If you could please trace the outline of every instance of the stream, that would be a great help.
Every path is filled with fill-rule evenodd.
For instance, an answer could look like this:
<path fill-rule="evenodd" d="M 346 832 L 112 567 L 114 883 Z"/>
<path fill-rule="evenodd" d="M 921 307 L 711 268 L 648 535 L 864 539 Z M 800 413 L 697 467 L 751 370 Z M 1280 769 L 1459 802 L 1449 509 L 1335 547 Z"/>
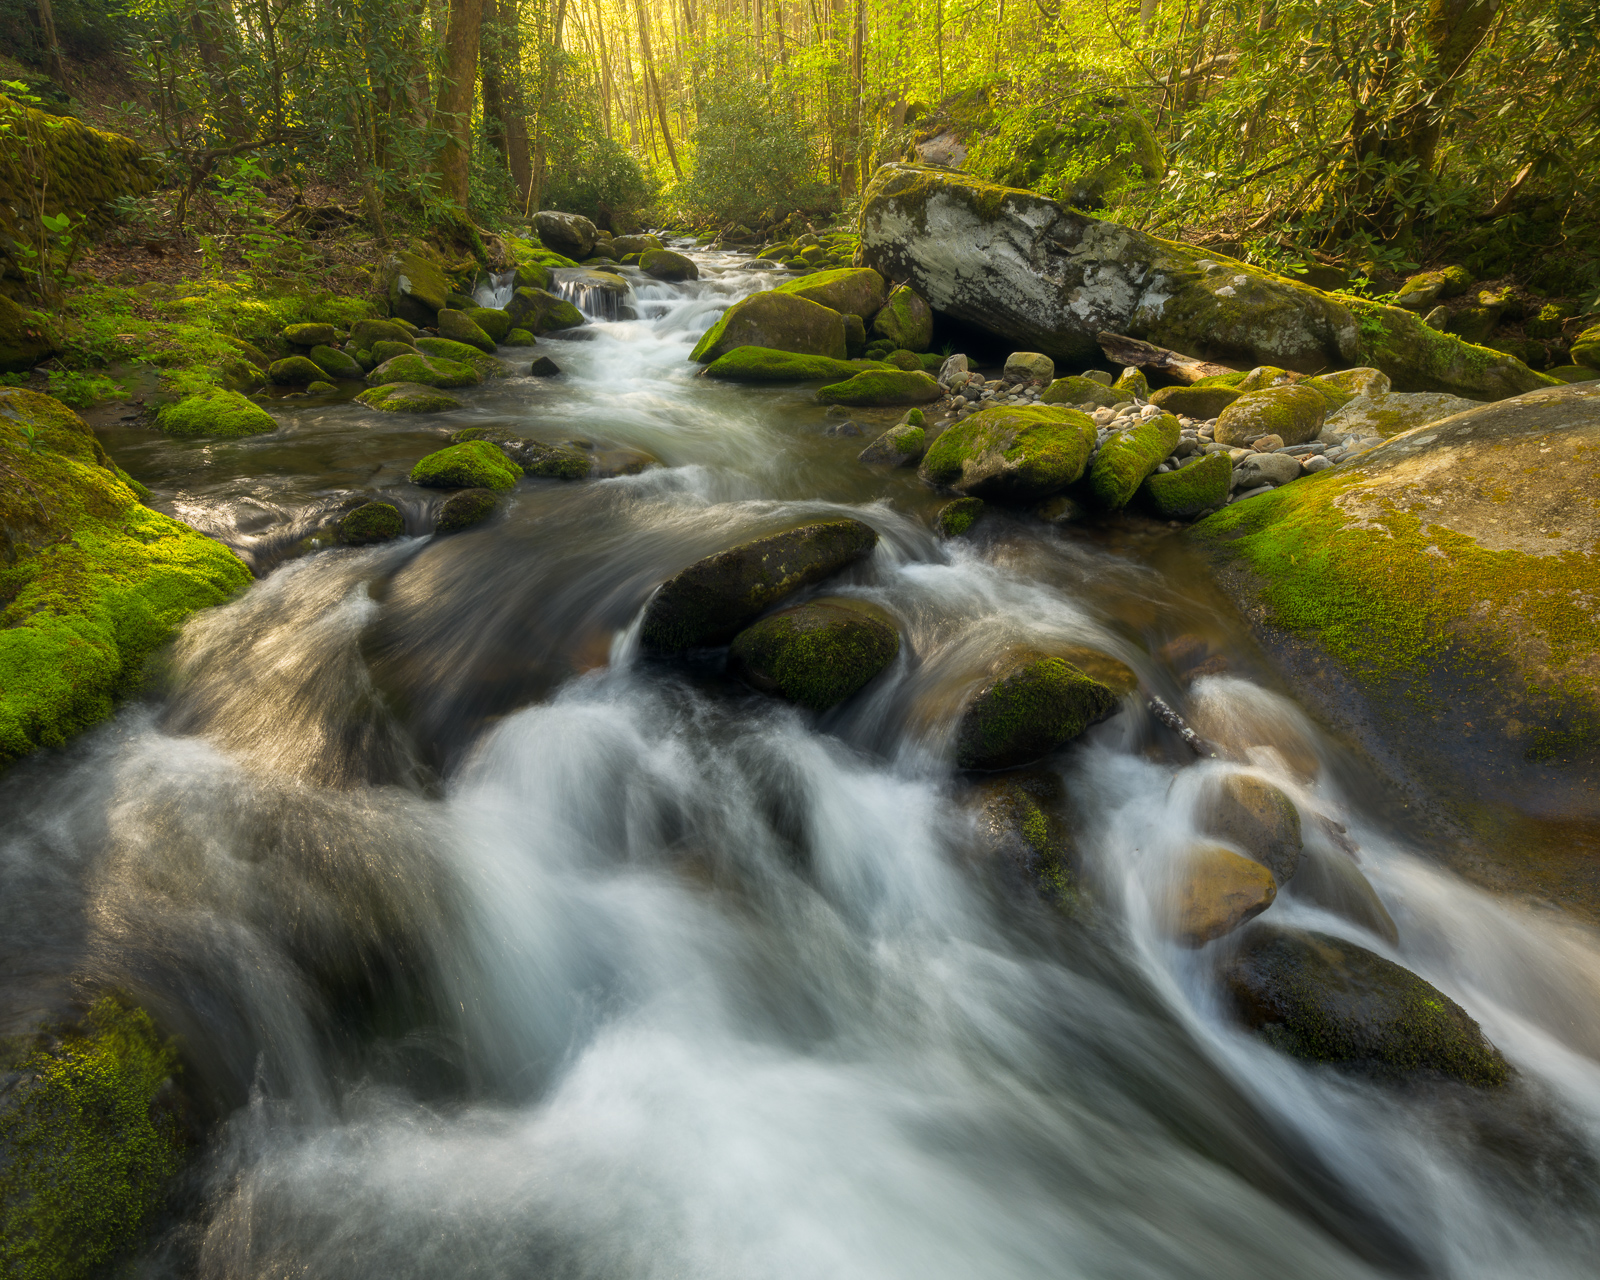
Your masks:
<path fill-rule="evenodd" d="M 458 393 L 469 407 L 435 417 L 384 414 L 349 401 L 281 400 L 271 436 L 186 442 L 121 425 L 100 436 L 161 508 L 232 545 L 259 576 L 245 596 L 188 622 L 149 695 L 67 748 L 26 760 L 0 779 L 0 986 L 8 1030 L 68 1003 L 82 982 L 127 990 L 181 1041 L 200 1148 L 140 1275 L 214 1278 L 855 1280 L 1030 1277 L 1593 1277 L 1600 1254 L 1600 934 L 1580 920 L 1485 893 L 1456 877 L 1386 809 L 1377 781 L 1300 710 L 1175 530 L 1133 517 L 1063 529 L 992 509 L 965 540 L 939 541 L 929 521 L 943 500 L 906 471 L 867 468 L 855 456 L 899 411 L 856 412 L 863 436 L 835 435 L 810 386 L 741 386 L 700 379 L 687 351 L 729 302 L 772 282 L 731 256 L 699 251 L 700 281 L 663 285 L 628 269 L 636 318 L 599 321 L 502 358 L 553 357 L 561 378 L 510 377 Z M 1265 918 L 1347 937 L 1420 973 L 1474 1016 L 1518 1073 L 1507 1090 L 1385 1085 L 1283 1057 L 1234 1023 L 1214 977 L 1218 949 L 1175 947 L 1155 923 L 1209 776 L 1253 769 L 1347 830 L 1399 933 L 1394 945 L 1286 890 Z M 671 663 L 641 657 L 633 633 L 654 585 L 697 558 L 807 518 L 847 513 L 880 533 L 873 558 L 812 592 L 870 599 L 901 621 L 901 655 L 862 693 L 821 717 L 757 696 L 724 675 L 718 654 Z M 1085 645 L 1116 658 L 1248 762 L 1198 761 L 1157 730 L 1138 700 L 1049 762 L 1071 800 L 1088 904 L 1067 916 L 987 863 L 949 754 L 963 699 L 1007 645 Z M 426 534 L 441 494 L 408 483 L 409 467 L 460 427 L 482 424 L 653 455 L 659 468 L 580 484 L 523 480 L 500 520 L 444 539 Z M 302 547 L 353 495 L 396 503 L 412 536 L 369 549 Z M 1200 636 L 1227 665 L 1185 691 L 1155 651 L 1178 636 Z"/>

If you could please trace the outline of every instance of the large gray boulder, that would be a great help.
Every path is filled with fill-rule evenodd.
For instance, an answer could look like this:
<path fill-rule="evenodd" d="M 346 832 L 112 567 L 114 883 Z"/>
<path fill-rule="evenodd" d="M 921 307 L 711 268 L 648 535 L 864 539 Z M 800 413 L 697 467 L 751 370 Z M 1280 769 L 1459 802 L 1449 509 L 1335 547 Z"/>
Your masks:
<path fill-rule="evenodd" d="M 535 230 L 545 246 L 557 253 L 576 259 L 586 258 L 593 250 L 597 236 L 596 228 L 589 219 L 580 215 L 547 210 L 536 214 L 534 220 Z"/>

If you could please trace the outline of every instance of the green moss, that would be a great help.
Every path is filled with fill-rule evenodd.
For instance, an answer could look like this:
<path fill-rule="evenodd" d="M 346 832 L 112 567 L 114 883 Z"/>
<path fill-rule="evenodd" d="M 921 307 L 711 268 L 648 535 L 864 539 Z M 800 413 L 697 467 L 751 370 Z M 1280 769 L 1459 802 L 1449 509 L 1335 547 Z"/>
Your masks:
<path fill-rule="evenodd" d="M 159 1093 L 178 1069 L 176 1051 L 159 1040 L 148 1015 L 105 996 L 90 1009 L 81 1028 L 15 1062 L 19 1080 L 0 1116 L 0 1262 L 5 1275 L 20 1280 L 78 1280 L 97 1271 L 139 1241 L 144 1225 L 163 1202 L 167 1182 L 182 1165 L 182 1142 L 175 1115 L 160 1106 Z"/>
<path fill-rule="evenodd" d="M 1142 371 L 1134 369 L 1124 373 L 1115 381 L 1110 389 L 1116 398 L 1113 403 L 1135 398 L 1142 401 L 1150 398 L 1151 393 L 1148 382 Z"/>
<path fill-rule="evenodd" d="M 312 382 L 320 380 L 324 377 L 324 371 L 309 358 L 302 356 L 292 356 L 273 362 L 268 369 L 268 376 L 272 382 L 279 385 L 296 386 L 304 386 Z"/>
<path fill-rule="evenodd" d="M 514 326 L 536 334 L 579 327 L 586 322 L 582 314 L 574 304 L 544 289 L 518 287 L 506 309 Z"/>
<path fill-rule="evenodd" d="M 1086 377 L 1068 376 L 1053 380 L 1040 395 L 1041 403 L 1076 405 L 1087 403 L 1101 407 L 1109 407 L 1128 397 L 1113 393 L 1110 388 Z"/>
<path fill-rule="evenodd" d="M 814 601 L 763 619 L 735 636 L 729 651 L 729 670 L 762 691 L 775 694 L 816 711 L 825 711 L 856 693 L 891 662 L 899 651 L 899 632 L 881 611 L 850 601 Z"/>
<path fill-rule="evenodd" d="M 1171 454 L 1179 439 L 1180 429 L 1176 418 L 1168 412 L 1145 420 L 1131 429 L 1115 432 L 1100 448 L 1089 471 L 1087 489 L 1093 503 L 1104 511 L 1119 510 L 1128 504 L 1148 476 Z"/>
<path fill-rule="evenodd" d="M 359 546 L 391 540 L 402 535 L 405 530 L 404 521 L 398 509 L 392 504 L 374 501 L 357 507 L 342 518 L 338 527 L 338 539 L 345 544 Z"/>
<path fill-rule="evenodd" d="M 510 313 L 502 309 L 473 306 L 462 310 L 465 316 L 493 341 L 502 344 L 513 327 Z M 449 337 L 454 335 L 445 334 L 441 329 L 441 336 Z"/>
<path fill-rule="evenodd" d="M 1232 479 L 1232 465 L 1226 453 L 1212 453 L 1201 460 L 1167 473 L 1149 475 L 1138 491 L 1139 500 L 1152 514 L 1164 519 L 1193 519 L 1205 510 L 1222 506 L 1227 499 Z"/>
<path fill-rule="evenodd" d="M 356 397 L 357 401 L 385 412 L 412 413 L 433 413 L 462 408 L 460 401 L 446 392 L 419 384 L 400 382 L 370 388 Z"/>
<path fill-rule="evenodd" d="M 513 328 L 504 336 L 503 345 L 515 347 L 531 347 L 537 345 L 537 339 L 534 334 L 524 329 Z"/>
<path fill-rule="evenodd" d="M 1250 371 L 1232 371 L 1223 374 L 1213 375 L 1196 380 L 1191 386 L 1199 388 L 1212 387 L 1226 387 L 1235 388 L 1249 376 Z"/>
<path fill-rule="evenodd" d="M 849 379 L 861 371 L 885 366 L 874 362 L 855 362 L 752 346 L 740 346 L 720 356 L 706 368 L 705 375 L 712 378 L 745 382 L 778 382 L 839 379 Z"/>
<path fill-rule="evenodd" d="M 927 302 L 906 285 L 898 285 L 890 292 L 882 308 L 873 319 L 872 333 L 880 338 L 894 342 L 898 348 L 913 352 L 925 351 L 931 342 L 933 313 Z"/>
<path fill-rule="evenodd" d="M 441 506 L 436 525 L 436 532 L 443 535 L 459 532 L 482 523 L 492 517 L 499 508 L 501 500 L 498 494 L 489 489 L 466 489 L 451 494 Z"/>
<path fill-rule="evenodd" d="M 1358 363 L 1379 369 L 1389 376 L 1396 391 L 1445 391 L 1475 399 L 1495 400 L 1549 386 L 1560 385 L 1558 380 L 1534 371 L 1514 357 L 1463 341 L 1459 337 L 1434 330 L 1409 311 L 1374 303 L 1345 294 L 1338 299 L 1359 319 L 1362 346 Z"/>
<path fill-rule="evenodd" d="M 446 309 L 439 311 L 437 325 L 439 339 L 454 342 L 490 356 L 494 354 L 497 345 L 495 339 L 479 325 L 473 317 L 464 310 Z M 510 327 L 509 313 L 504 313 L 506 329 Z"/>
<path fill-rule="evenodd" d="M 866 370 L 844 381 L 820 388 L 815 395 L 819 402 L 857 406 L 880 406 L 927 403 L 939 398 L 943 394 L 936 380 L 925 372 L 900 370 Z"/>
<path fill-rule="evenodd" d="M 923 455 L 926 444 L 926 432 L 923 426 L 910 423 L 903 423 L 891 428 L 878 437 L 857 455 L 860 461 L 871 464 L 880 463 L 895 466 L 914 465 Z"/>
<path fill-rule="evenodd" d="M 1216 443 L 1237 447 L 1245 445 L 1265 435 L 1278 435 L 1286 445 L 1311 441 L 1319 434 L 1328 411 L 1329 399 L 1307 382 L 1246 392 L 1225 408 L 1219 416 L 1215 431 Z"/>
<path fill-rule="evenodd" d="M 1572 361 L 1575 365 L 1587 367 L 1600 373 L 1600 325 L 1595 325 L 1581 332 L 1572 344 L 1570 351 Z"/>
<path fill-rule="evenodd" d="M 516 485 L 520 472 L 492 442 L 480 440 L 454 445 L 427 455 L 416 463 L 409 476 L 413 483 L 427 487 L 508 490 Z"/>
<path fill-rule="evenodd" d="M 1038 653 L 1023 654 L 999 677 L 977 693 L 963 717 L 957 732 L 956 761 L 960 768 L 987 770 L 1015 767 L 1042 756 L 1081 735 L 1092 724 L 1108 715 L 1117 704 L 1116 694 L 1074 666 L 1058 658 Z"/>
<path fill-rule="evenodd" d="M 511 372 L 510 367 L 493 356 L 486 355 L 476 348 L 467 344 L 440 337 L 420 337 L 415 340 L 416 349 L 433 359 L 464 365 L 476 371 L 480 378 L 508 377 Z"/>
<path fill-rule="evenodd" d="M 308 348 L 329 345 L 337 341 L 337 330 L 333 325 L 325 323 L 299 323 L 285 326 L 280 335 L 287 344 Z"/>
<path fill-rule="evenodd" d="M 794 295 L 830 308 L 841 313 L 854 315 L 865 322 L 883 306 L 886 295 L 886 283 L 878 272 L 869 268 L 842 268 L 817 273 L 778 285 L 775 291 Z"/>
<path fill-rule="evenodd" d="M 920 474 L 931 484 L 957 489 L 966 495 L 1016 502 L 1034 501 L 1080 479 L 1098 436 L 1093 421 L 1079 411 L 1054 406 L 1037 408 L 1007 406 L 982 410 L 947 428 L 934 442 L 924 458 Z"/>
<path fill-rule="evenodd" d="M 966 534 L 983 513 L 986 504 L 980 498 L 961 498 L 946 504 L 940 509 L 935 518 L 935 525 L 939 533 L 946 538 L 960 537 Z"/>
<path fill-rule="evenodd" d="M 271 432 L 277 429 L 277 423 L 263 408 L 236 392 L 212 389 L 163 407 L 157 414 L 157 425 L 164 434 L 180 437 L 212 436 L 235 437 Z"/>
<path fill-rule="evenodd" d="M 1231 387 L 1219 386 L 1200 387 L 1194 386 L 1161 388 L 1151 395 L 1151 402 L 1170 413 L 1202 420 L 1217 418 L 1241 394 Z"/>
<path fill-rule="evenodd" d="M 753 346 L 844 359 L 849 352 L 844 319 L 840 312 L 789 293 L 772 290 L 755 293 L 732 305 L 693 348 L 689 359 L 705 364 L 740 346 Z"/>
<path fill-rule="evenodd" d="M 404 382 L 442 388 L 456 388 L 476 384 L 482 380 L 479 372 L 470 365 L 446 359 L 428 356 L 418 351 L 411 351 L 385 361 L 372 370 L 366 377 L 367 384 L 374 386 Z"/>
<path fill-rule="evenodd" d="M 728 312 L 724 312 L 722 316 L 703 334 L 691 351 L 689 359 L 700 364 L 714 361 L 719 358 L 719 354 L 711 354 L 723 350 L 723 341 L 728 324 Z"/>
<path fill-rule="evenodd" d="M 391 342 L 409 346 L 414 336 L 408 328 L 396 322 L 369 318 L 358 321 L 351 329 L 350 343 L 357 349 L 376 350 L 376 343 Z"/>
<path fill-rule="evenodd" d="M 123 481 L 89 428 L 68 409 L 45 396 L 18 390 L 0 390 L 0 737 L 0 766 L 41 746 L 57 746 L 111 713 L 116 699 L 138 686 L 145 660 L 192 610 L 223 601 L 250 582 L 249 571 L 228 549 L 186 526 L 147 508 Z M 31 445 L 21 428 L 35 432 Z"/>

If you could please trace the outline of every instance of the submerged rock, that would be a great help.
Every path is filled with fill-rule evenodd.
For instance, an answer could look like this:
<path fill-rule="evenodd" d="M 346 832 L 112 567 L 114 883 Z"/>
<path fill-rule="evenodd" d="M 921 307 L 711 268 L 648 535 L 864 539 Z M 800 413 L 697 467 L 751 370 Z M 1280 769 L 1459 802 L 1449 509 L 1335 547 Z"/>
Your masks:
<path fill-rule="evenodd" d="M 1278 895 L 1276 882 L 1270 869 L 1220 844 L 1197 844 L 1186 851 L 1181 862 L 1176 898 L 1171 905 L 1166 928 L 1173 939 L 1188 947 L 1197 947 L 1233 931 L 1268 908 Z"/>
<path fill-rule="evenodd" d="M 443 535 L 459 532 L 482 523 L 491 518 L 501 506 L 501 496 L 492 489 L 464 489 L 451 494 L 440 507 L 436 523 L 436 533 Z"/>
<path fill-rule="evenodd" d="M 1207 794 L 1200 823 L 1208 833 L 1233 845 L 1272 871 L 1278 886 L 1292 881 L 1299 867 L 1303 845 L 1299 813 L 1293 801 L 1278 787 L 1252 775 L 1235 773 L 1225 777 Z"/>
<path fill-rule="evenodd" d="M 641 629 L 641 644 L 652 653 L 674 653 L 697 647 L 726 643 L 767 609 L 800 588 L 819 582 L 870 556 L 877 543 L 877 532 L 859 520 L 845 518 L 815 522 L 739 545 L 696 562 L 663 583 L 646 608 Z"/>
<path fill-rule="evenodd" d="M 178 437 L 216 436 L 235 437 L 273 432 L 278 424 L 267 411 L 238 392 L 212 388 L 161 408 L 156 417 L 157 427 L 165 434 Z"/>
<path fill-rule="evenodd" d="M 1323 934 L 1293 929 L 1274 929 L 1258 924 L 1251 929 L 1240 951 L 1223 969 L 1223 980 L 1243 1020 L 1279 1050 L 1305 1060 L 1364 1070 L 1380 1076 L 1405 1077 L 1421 1072 L 1438 1072 L 1472 1086 L 1495 1087 L 1507 1083 L 1511 1070 L 1500 1052 L 1484 1038 L 1478 1024 L 1454 1001 L 1417 975 L 1355 944 Z"/>
<path fill-rule="evenodd" d="M 935 518 L 935 527 L 941 536 L 948 538 L 964 536 L 983 514 L 986 505 L 982 499 L 970 497 L 953 500 L 941 507 Z"/>
<path fill-rule="evenodd" d="M 765 617 L 734 636 L 727 661 L 730 673 L 761 692 L 784 698 L 816 711 L 825 711 L 854 695 L 894 660 L 900 646 L 898 625 L 881 609 L 856 599 L 832 598 L 808 602 Z"/>
<path fill-rule="evenodd" d="M 405 533 L 404 519 L 398 509 L 390 503 L 371 501 L 355 508 L 341 519 L 337 527 L 337 536 L 340 542 L 354 546 L 369 545 L 391 540 Z"/>
<path fill-rule="evenodd" d="M 964 805 L 975 813 L 982 856 L 1033 890 L 1054 898 L 1063 905 L 1071 905 L 1078 896 L 1069 804 L 1059 776 L 1043 770 L 1030 770 L 977 780 L 963 797 Z"/>
<path fill-rule="evenodd" d="M 439 389 L 412 382 L 396 382 L 370 388 L 356 396 L 358 402 L 386 412 L 415 413 L 435 413 L 460 408 L 461 401 Z"/>
<path fill-rule="evenodd" d="M 1037 500 L 1080 479 L 1098 437 L 1093 421 L 1079 411 L 1056 407 L 1006 407 L 984 409 L 947 428 L 930 446 L 919 473 L 928 482 L 965 495 L 1021 504 Z"/>
<path fill-rule="evenodd" d="M 541 378 L 555 377 L 563 373 L 560 367 L 553 359 L 542 356 L 535 359 L 531 364 L 529 370 L 530 376 Z"/>
<path fill-rule="evenodd" d="M 519 477 L 519 471 L 494 444 L 483 439 L 453 445 L 427 455 L 417 462 L 410 473 L 411 482 L 425 487 L 508 490 L 514 487 Z"/>
<path fill-rule="evenodd" d="M 1030 762 L 1065 745 L 1114 711 L 1118 700 L 1112 691 L 1060 658 L 1035 650 L 1016 650 L 1003 659 L 996 673 L 972 696 L 957 728 L 956 764 L 963 769 L 992 770 L 1011 768 Z"/>
<path fill-rule="evenodd" d="M 847 353 L 844 319 L 837 311 L 801 297 L 775 290 L 752 295 L 734 304 L 699 340 L 688 358 L 699 363 L 709 363 L 739 347 L 750 346 L 824 356 L 843 361 Z"/>
<path fill-rule="evenodd" d="M 942 390 L 936 380 L 925 372 L 896 369 L 870 369 L 856 374 L 845 381 L 822 387 L 816 393 L 817 401 L 824 403 L 866 407 L 929 403 L 940 398 Z"/>

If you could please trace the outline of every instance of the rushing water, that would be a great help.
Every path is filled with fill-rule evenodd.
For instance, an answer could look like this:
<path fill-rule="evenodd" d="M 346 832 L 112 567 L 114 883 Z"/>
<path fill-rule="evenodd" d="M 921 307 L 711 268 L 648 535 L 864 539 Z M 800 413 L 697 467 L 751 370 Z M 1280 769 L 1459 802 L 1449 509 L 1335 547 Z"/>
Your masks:
<path fill-rule="evenodd" d="M 276 434 L 213 444 L 108 430 L 106 443 L 166 509 L 229 542 L 262 576 L 242 599 L 189 622 L 154 695 L 63 751 L 23 763 L 0 782 L 0 929 L 8 1020 L 63 1006 L 78 980 L 128 989 L 182 1038 L 196 1111 L 216 1119 L 147 1272 L 208 1277 L 724 1277 L 728 1278 L 1594 1276 L 1600 1249 L 1600 941 L 1586 925 L 1483 895 L 1405 841 L 1369 799 L 1371 785 L 1277 686 L 1179 541 L 1140 521 L 1062 531 L 995 514 L 954 545 L 928 534 L 935 495 L 853 460 L 892 413 L 862 414 L 867 437 L 836 436 L 805 388 L 742 388 L 696 379 L 686 351 L 722 307 L 764 278 L 703 254 L 704 280 L 667 286 L 630 272 L 637 316 L 540 343 L 565 376 L 489 383 L 458 414 L 401 421 L 346 401 L 283 401 Z M 1152 927 L 1207 778 L 1238 767 L 1257 770 L 1348 829 L 1400 935 L 1395 946 L 1287 892 L 1270 915 L 1345 935 L 1414 969 L 1466 1006 L 1519 1072 L 1505 1092 L 1385 1086 L 1292 1062 L 1236 1029 L 1219 1004 L 1211 949 L 1180 951 Z M 709 664 L 662 664 L 637 657 L 630 632 L 654 584 L 694 558 L 807 515 L 856 514 L 882 535 L 875 558 L 825 589 L 875 600 L 902 621 L 902 655 L 866 692 L 820 719 L 750 695 Z M 1020 639 L 1089 645 L 1125 661 L 1247 763 L 1190 762 L 1132 706 L 1053 762 L 1073 802 L 1091 907 L 1068 919 L 983 864 L 947 751 L 961 699 L 1001 648 Z M 639 475 L 572 485 L 524 482 L 503 520 L 456 537 L 303 553 L 304 539 L 357 494 L 396 502 L 420 536 L 439 497 L 405 481 L 410 464 L 463 424 L 648 451 L 663 464 Z M 1231 662 L 1185 694 L 1151 653 L 1167 639 L 1198 632 Z"/>

